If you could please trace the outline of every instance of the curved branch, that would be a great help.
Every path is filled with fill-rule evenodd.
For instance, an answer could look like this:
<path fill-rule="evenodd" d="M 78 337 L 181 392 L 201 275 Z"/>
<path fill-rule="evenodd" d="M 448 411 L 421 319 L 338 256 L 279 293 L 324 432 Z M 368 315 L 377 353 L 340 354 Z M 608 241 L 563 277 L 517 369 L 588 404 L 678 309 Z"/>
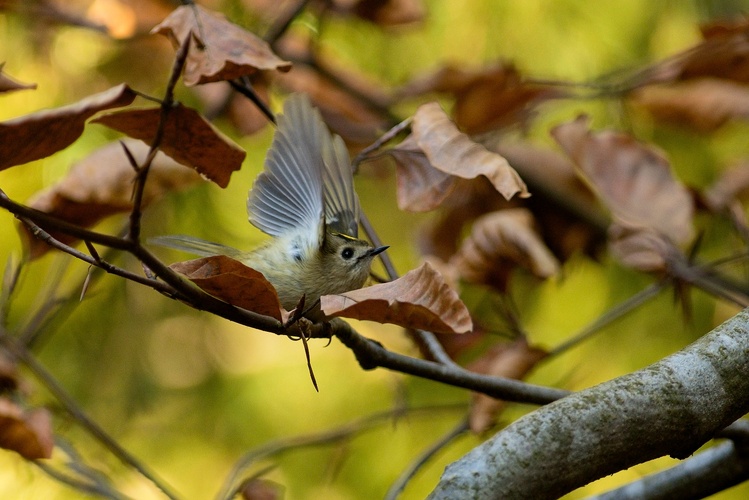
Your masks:
<path fill-rule="evenodd" d="M 749 411 L 749 310 L 745 310 L 685 349 L 643 369 L 577 393 L 526 415 L 448 467 L 430 498 L 557 498 L 594 480 L 642 462 L 666 455 L 684 458 L 729 424 Z"/>
<path fill-rule="evenodd" d="M 640 480 L 589 499 L 590 500 L 645 500 L 669 498 L 678 498 L 682 500 L 701 499 L 720 492 L 749 479 L 749 457 L 732 442 L 726 442 L 705 451 L 669 469 L 646 477 Z"/>
<path fill-rule="evenodd" d="M 567 396 L 571 392 L 563 390 L 535 385 L 507 378 L 484 375 L 469 371 L 457 365 L 445 365 L 437 362 L 414 358 L 387 350 L 381 344 L 360 335 L 347 322 L 334 322 L 333 334 L 345 345 L 353 351 L 361 367 L 367 371 L 379 367 L 424 378 L 475 391 L 503 400 L 535 404 L 547 404 Z"/>

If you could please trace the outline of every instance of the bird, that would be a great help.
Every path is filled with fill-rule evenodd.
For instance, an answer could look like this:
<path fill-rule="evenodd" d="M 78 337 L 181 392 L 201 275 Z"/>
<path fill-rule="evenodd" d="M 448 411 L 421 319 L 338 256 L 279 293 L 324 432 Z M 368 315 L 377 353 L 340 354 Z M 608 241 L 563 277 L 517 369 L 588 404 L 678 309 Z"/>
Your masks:
<path fill-rule="evenodd" d="M 367 280 L 374 257 L 386 250 L 388 246 L 375 246 L 358 237 L 360 206 L 354 187 L 353 176 L 349 154 L 341 137 L 329 131 L 317 109 L 313 107 L 307 94 L 297 93 L 285 99 L 283 114 L 278 117 L 276 131 L 264 163 L 264 170 L 257 177 L 249 193 L 247 208 L 249 222 L 273 238 L 256 249 L 245 251 L 189 236 L 175 235 L 152 238 L 149 243 L 178 249 L 202 256 L 227 255 L 260 272 L 275 288 L 281 305 L 288 310 L 294 309 L 302 300 L 307 305 L 303 315 L 313 321 L 323 321 L 325 317 L 320 308 L 320 297 L 361 288 Z"/>

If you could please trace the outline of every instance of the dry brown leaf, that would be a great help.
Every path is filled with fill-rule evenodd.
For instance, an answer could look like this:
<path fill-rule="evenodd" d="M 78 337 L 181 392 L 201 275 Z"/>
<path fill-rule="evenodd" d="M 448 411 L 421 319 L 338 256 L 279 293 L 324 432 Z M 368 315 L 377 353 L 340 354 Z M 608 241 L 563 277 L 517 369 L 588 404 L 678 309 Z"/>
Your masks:
<path fill-rule="evenodd" d="M 477 134 L 525 121 L 533 105 L 550 98 L 560 96 L 561 92 L 557 89 L 527 82 L 513 65 L 505 64 L 497 64 L 476 70 L 463 69 L 452 65 L 444 66 L 431 74 L 415 79 L 399 91 L 399 96 L 419 96 L 429 92 L 449 93 L 456 99 L 453 114 L 456 124 L 468 134 Z"/>
<path fill-rule="evenodd" d="M 713 132 L 731 119 L 749 119 L 749 88 L 744 85 L 725 80 L 703 78 L 670 85 L 647 85 L 630 96 L 635 104 L 643 107 L 657 119 L 678 125 L 690 127 L 700 132 Z"/>
<path fill-rule="evenodd" d="M 198 42 L 191 44 L 185 65 L 184 81 L 187 86 L 224 80 L 230 80 L 251 75 L 259 70 L 271 70 L 288 71 L 292 64 L 277 57 L 268 44 L 260 38 L 221 16 L 198 5 L 185 5 L 177 8 L 160 24 L 153 29 L 151 33 L 158 33 L 167 37 L 177 49 L 190 35 Z"/>
<path fill-rule="evenodd" d="M 50 415 L 45 409 L 37 409 L 30 411 L 24 411 L 15 403 L 5 397 L 0 397 L 0 447 L 17 452 L 26 459 L 33 460 L 51 457 L 54 446 L 54 442 Z"/>
<path fill-rule="evenodd" d="M 455 185 L 456 177 L 434 168 L 416 143 L 414 136 L 410 135 L 396 147 L 388 151 L 396 163 L 397 197 L 398 206 L 401 210 L 417 212 L 429 211 L 439 206 L 452 191 Z"/>
<path fill-rule="evenodd" d="M 749 191 L 749 162 L 744 162 L 729 169 L 723 172 L 718 179 L 704 191 L 703 196 L 705 202 L 709 209 L 717 212 L 725 211 L 734 201 L 746 196 Z"/>
<path fill-rule="evenodd" d="M 0 123 L 0 170 L 50 156 L 72 144 L 83 132 L 86 120 L 99 111 L 128 105 L 134 101 L 135 94 L 127 85 L 121 84 L 104 92 L 89 96 L 73 104 L 50 110 L 44 110 Z"/>
<path fill-rule="evenodd" d="M 196 111 L 181 104 L 177 104 L 170 111 L 164 127 L 160 149 L 179 163 L 193 168 L 199 173 L 223 188 L 227 186 L 233 172 L 240 169 L 246 154 L 244 150 L 215 128 Z M 102 115 L 93 121 L 150 144 L 155 137 L 161 117 L 161 108 L 150 108 L 124 111 Z"/>
<path fill-rule="evenodd" d="M 608 225 L 609 221 L 595 195 L 576 173 L 574 165 L 567 156 L 559 151 L 545 148 L 526 142 L 496 141 L 486 144 L 487 148 L 504 156 L 510 164 L 521 176 L 535 195 L 522 204 L 534 214 L 536 223 L 546 243 L 557 258 L 565 262 L 570 256 L 583 252 L 594 256 L 606 238 L 605 229 Z"/>
<path fill-rule="evenodd" d="M 283 322 L 288 319 L 288 313 L 281 307 L 276 290 L 261 273 L 228 256 L 218 255 L 173 264 L 168 266 L 173 270 L 184 275 L 204 291 L 226 302 L 241 308 L 271 317 Z"/>
<path fill-rule="evenodd" d="M 384 128 L 389 128 L 388 120 L 382 111 L 388 108 L 388 97 L 377 83 L 349 70 L 331 66 L 320 60 L 322 71 L 303 64 L 296 64 L 293 71 L 283 74 L 274 74 L 274 82 L 291 92 L 308 94 L 315 107 L 319 109 L 327 125 L 348 143 L 356 145 L 368 145 L 378 138 Z M 308 41 L 304 39 L 302 47 L 297 47 L 298 40 L 291 36 L 285 36 L 281 39 L 284 54 L 295 60 L 309 60 L 312 56 L 309 52 Z M 365 96 L 365 100 L 355 97 L 345 88 L 354 89 L 356 94 Z M 367 106 L 365 102 L 376 103 L 379 110 Z"/>
<path fill-rule="evenodd" d="M 361 18 L 382 26 L 394 26 L 419 22 L 423 20 L 426 12 L 426 10 L 421 0 L 360 0 L 353 6 L 352 11 Z"/>
<path fill-rule="evenodd" d="M 243 484 L 241 491 L 241 497 L 245 500 L 280 500 L 284 498 L 284 487 L 276 482 L 260 478 L 255 478 Z"/>
<path fill-rule="evenodd" d="M 420 329 L 443 333 L 465 333 L 472 330 L 472 322 L 469 312 L 454 290 L 447 285 L 441 276 L 427 262 L 397 280 L 336 295 L 321 296 L 321 309 L 327 316 L 336 316 L 394 324 L 407 328 Z"/>
<path fill-rule="evenodd" d="M 512 343 L 500 344 L 493 347 L 468 367 L 472 371 L 483 374 L 500 377 L 521 380 L 534 368 L 536 364 L 549 354 L 545 351 L 538 348 L 529 346 L 525 338 L 521 338 Z M 474 393 L 469 418 L 469 426 L 474 433 L 483 433 L 495 425 L 497 416 L 504 408 L 506 403 L 483 394 Z"/>
<path fill-rule="evenodd" d="M 559 263 L 533 228 L 534 220 L 530 211 L 519 208 L 499 211 L 485 215 L 476 220 L 471 233 L 463 242 L 459 250 L 450 261 L 457 269 L 462 278 L 468 282 L 486 284 L 494 287 L 505 292 L 512 270 L 520 265 L 540 278 L 545 279 L 557 274 L 559 270 Z"/>
<path fill-rule="evenodd" d="M 488 150 L 483 146 L 471 140 L 467 135 L 460 133 L 436 102 L 419 107 L 412 122 L 412 133 L 400 144 L 389 151 L 397 163 L 397 187 L 399 207 L 404 210 L 427 211 L 437 208 L 454 190 L 457 178 L 472 179 L 482 176 L 489 180 L 496 190 L 507 200 L 518 194 L 522 197 L 529 196 L 525 183 L 503 157 Z"/>
<path fill-rule="evenodd" d="M 0 351 L 0 392 L 11 391 L 16 390 L 19 385 L 18 369 L 17 362 L 13 359 L 4 351 Z"/>
<path fill-rule="evenodd" d="M 0 63 L 0 93 L 3 93 L 21 90 L 32 89 L 36 89 L 38 85 L 31 83 L 33 84 L 26 84 L 18 81 L 13 78 L 3 71 L 5 63 Z"/>
<path fill-rule="evenodd" d="M 148 146 L 132 138 L 101 147 L 74 165 L 59 183 L 36 195 L 27 203 L 31 207 L 82 227 L 89 227 L 106 217 L 116 213 L 127 212 L 132 209 L 132 195 L 136 173 L 123 150 L 122 143 L 128 148 L 137 162 L 144 162 L 149 150 Z M 143 197 L 143 207 L 171 191 L 179 190 L 202 181 L 200 175 L 159 152 L 152 162 Z M 31 258 L 38 258 L 51 247 L 27 233 Z M 51 231 L 52 236 L 66 244 L 77 241 L 68 235 Z"/>
<path fill-rule="evenodd" d="M 686 188 L 672 175 L 668 161 L 660 152 L 635 140 L 630 136 L 620 132 L 608 131 L 594 133 L 589 130 L 589 118 L 582 116 L 575 120 L 555 127 L 552 131 L 552 135 L 577 165 L 584 176 L 593 186 L 614 217 L 625 226 L 651 228 L 666 236 L 678 244 L 684 244 L 691 240 L 693 235 L 692 221 L 694 209 L 692 197 Z"/>
<path fill-rule="evenodd" d="M 749 30 L 749 23 L 745 20 L 730 27 L 726 25 L 719 29 L 709 28 L 703 32 L 706 40 L 697 45 L 656 64 L 647 71 L 647 80 L 641 83 L 651 83 L 681 81 L 697 78 L 710 77 L 725 79 L 745 83 L 749 82 L 749 38 L 747 34 Z"/>
<path fill-rule="evenodd" d="M 525 184 L 517 173 L 502 156 L 491 152 L 462 133 L 457 128 L 450 120 L 437 102 L 431 102 L 419 107 L 413 118 L 412 133 L 417 144 L 423 150 L 433 167 L 443 172 L 466 179 L 471 179 L 481 175 L 489 179 L 493 186 L 509 201 L 516 193 L 521 197 L 530 196 Z"/>
<path fill-rule="evenodd" d="M 485 213 L 508 208 L 512 206 L 512 202 L 508 202 L 492 185 L 485 177 L 481 176 L 472 180 L 457 179 L 455 187 L 445 200 L 439 211 L 439 217 L 426 226 L 421 232 L 419 240 L 419 249 L 423 255 L 434 255 L 446 261 L 457 251 L 461 239 L 464 234 L 464 227 Z"/>
<path fill-rule="evenodd" d="M 613 223 L 609 230 L 609 247 L 611 254 L 626 266 L 642 272 L 658 272 L 665 271 L 672 256 L 676 251 L 672 244 L 660 234 L 650 229 L 644 228 L 633 228 Z"/>

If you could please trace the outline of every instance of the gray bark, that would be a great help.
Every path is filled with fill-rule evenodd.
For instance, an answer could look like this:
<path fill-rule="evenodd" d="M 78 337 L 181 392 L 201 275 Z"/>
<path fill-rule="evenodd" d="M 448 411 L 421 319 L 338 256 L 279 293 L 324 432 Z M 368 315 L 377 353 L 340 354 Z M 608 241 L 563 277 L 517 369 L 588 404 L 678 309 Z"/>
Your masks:
<path fill-rule="evenodd" d="M 685 349 L 643 369 L 571 395 L 539 409 L 521 418 L 457 461 L 447 467 L 430 499 L 472 498 L 489 499 L 557 498 L 596 479 L 664 455 L 685 458 L 719 431 L 749 411 L 749 310 L 744 310 Z"/>

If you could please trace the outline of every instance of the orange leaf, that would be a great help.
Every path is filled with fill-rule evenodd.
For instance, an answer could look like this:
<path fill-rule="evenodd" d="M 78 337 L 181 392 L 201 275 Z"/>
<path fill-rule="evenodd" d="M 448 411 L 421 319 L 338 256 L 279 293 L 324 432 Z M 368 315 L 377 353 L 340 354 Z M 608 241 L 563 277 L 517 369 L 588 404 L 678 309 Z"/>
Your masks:
<path fill-rule="evenodd" d="M 497 344 L 469 366 L 470 370 L 483 374 L 519 380 L 523 379 L 536 365 L 549 354 L 545 351 L 538 348 L 529 346 L 525 338 L 521 338 L 512 343 Z M 486 431 L 496 423 L 496 417 L 504 408 L 506 403 L 483 394 L 474 393 L 469 418 L 470 429 L 475 433 L 482 433 Z"/>
<path fill-rule="evenodd" d="M 480 175 L 485 176 L 500 193 L 508 200 L 517 194 L 522 197 L 529 196 L 526 186 L 517 173 L 501 155 L 491 152 L 459 131 L 438 104 L 433 102 L 420 106 L 413 118 L 412 133 L 416 143 L 426 156 L 433 167 L 443 172 L 465 179 L 472 179 Z"/>
<path fill-rule="evenodd" d="M 50 110 L 45 110 L 0 123 L 0 170 L 50 156 L 72 144 L 83 132 L 86 120 L 99 111 L 128 105 L 134 101 L 135 94 L 127 85 L 121 84 L 104 92 L 90 96 L 74 104 Z"/>
<path fill-rule="evenodd" d="M 16 404 L 5 397 L 0 397 L 0 447 L 17 452 L 26 459 L 32 460 L 51 457 L 54 444 L 50 415 L 45 409 L 38 409 L 28 412 L 24 411 Z"/>
<path fill-rule="evenodd" d="M 204 291 L 228 303 L 244 309 L 275 318 L 280 321 L 285 322 L 288 318 L 288 313 L 281 307 L 277 293 L 271 283 L 266 280 L 263 274 L 228 256 L 218 255 L 173 264 L 168 266 L 173 270 L 184 275 Z"/>
<path fill-rule="evenodd" d="M 557 126 L 552 131 L 552 135 L 577 165 L 596 190 L 601 199 L 619 222 L 626 226 L 652 228 L 679 244 L 687 243 L 693 236 L 692 219 L 694 210 L 692 198 L 688 190 L 673 177 L 668 162 L 660 152 L 635 140 L 629 135 L 612 131 L 593 133 L 588 128 L 589 118 L 582 116 L 573 121 Z"/>
<path fill-rule="evenodd" d="M 449 287 L 431 265 L 425 264 L 392 282 L 380 284 L 336 295 L 326 295 L 321 297 L 321 308 L 327 316 L 337 316 L 395 324 L 406 328 L 423 329 L 435 332 L 448 333 L 465 333 L 472 330 L 472 322 L 469 312 L 454 290 Z"/>
<path fill-rule="evenodd" d="M 128 148 L 137 162 L 141 162 L 146 158 L 149 148 L 139 141 L 127 139 L 121 142 L 111 143 L 95 151 L 72 167 L 66 176 L 57 184 L 35 195 L 27 204 L 31 207 L 82 227 L 88 227 L 113 214 L 130 211 L 132 207 L 132 193 L 136 174 L 123 149 L 123 144 Z M 158 153 L 152 162 L 143 197 L 143 207 L 167 193 L 201 182 L 201 178 L 191 170 L 175 162 L 162 153 Z M 31 259 L 40 257 L 51 247 L 27 233 Z M 63 243 L 69 244 L 77 240 L 65 234 L 51 231 L 51 235 Z M 28 231 L 24 224 L 21 229 Z"/>
<path fill-rule="evenodd" d="M 2 70 L 5 64 L 4 62 L 0 64 L 0 93 L 12 92 L 13 91 L 29 89 L 36 89 L 38 85 L 34 84 L 25 84 L 18 81 L 11 77 L 6 73 Z"/>
<path fill-rule="evenodd" d="M 216 81 L 231 80 L 252 74 L 259 70 L 273 70 L 288 71 L 291 67 L 291 63 L 283 60 L 275 55 L 268 44 L 260 38 L 214 13 L 198 5 L 184 5 L 176 9 L 160 24 L 153 29 L 151 33 L 158 33 L 168 37 L 176 49 L 191 35 L 199 42 L 191 44 L 185 66 L 184 77 L 185 84 L 189 86 Z"/>
<path fill-rule="evenodd" d="M 177 103 L 168 113 L 160 146 L 161 150 L 178 162 L 193 168 L 199 173 L 223 188 L 228 185 L 232 172 L 240 169 L 246 155 L 245 151 L 215 128 L 196 111 Z M 125 111 L 103 115 L 92 121 L 119 131 L 129 136 L 150 144 L 155 136 L 161 116 L 161 108 L 150 108 Z"/>
<path fill-rule="evenodd" d="M 533 215 L 527 209 L 507 209 L 485 215 L 475 221 L 471 235 L 464 240 L 458 252 L 449 262 L 457 267 L 460 274 L 466 281 L 491 285 L 504 292 L 511 272 L 518 265 L 523 266 L 539 278 L 546 279 L 558 273 L 559 263 L 537 233 L 533 229 Z"/>

